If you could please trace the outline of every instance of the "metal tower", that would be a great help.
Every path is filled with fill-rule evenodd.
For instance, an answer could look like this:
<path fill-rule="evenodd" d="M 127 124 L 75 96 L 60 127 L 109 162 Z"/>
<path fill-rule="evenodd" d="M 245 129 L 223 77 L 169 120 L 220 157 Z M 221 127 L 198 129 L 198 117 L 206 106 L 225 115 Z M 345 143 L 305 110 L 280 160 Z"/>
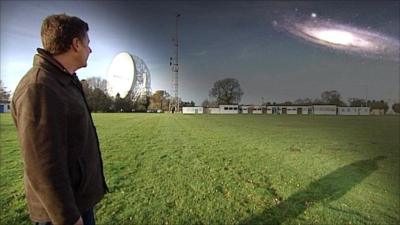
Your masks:
<path fill-rule="evenodd" d="M 180 14 L 176 14 L 176 34 L 175 38 L 172 39 L 174 43 L 175 49 L 175 57 L 170 57 L 170 66 L 173 73 L 172 83 L 173 89 L 173 98 L 170 104 L 170 111 L 180 112 L 179 97 L 179 87 L 178 76 L 179 66 L 178 62 L 179 62 L 178 58 L 179 54 L 179 46 L 178 29 Z"/>

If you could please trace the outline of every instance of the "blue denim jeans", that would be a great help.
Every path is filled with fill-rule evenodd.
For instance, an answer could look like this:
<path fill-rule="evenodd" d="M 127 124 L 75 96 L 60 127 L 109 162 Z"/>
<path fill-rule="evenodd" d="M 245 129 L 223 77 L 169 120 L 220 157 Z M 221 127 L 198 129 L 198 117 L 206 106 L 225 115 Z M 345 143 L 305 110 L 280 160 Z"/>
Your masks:
<path fill-rule="evenodd" d="M 90 209 L 81 215 L 84 223 L 84 225 L 95 225 L 95 222 L 94 213 L 93 209 Z M 52 223 L 50 222 L 36 222 L 35 225 L 52 225 Z"/>

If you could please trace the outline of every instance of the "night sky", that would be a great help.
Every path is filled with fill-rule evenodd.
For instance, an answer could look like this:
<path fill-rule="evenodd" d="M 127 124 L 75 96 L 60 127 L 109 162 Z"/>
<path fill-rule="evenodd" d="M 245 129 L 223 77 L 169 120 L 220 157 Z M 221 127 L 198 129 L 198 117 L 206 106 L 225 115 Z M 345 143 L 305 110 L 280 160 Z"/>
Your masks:
<path fill-rule="evenodd" d="M 19 80 L 31 66 L 33 57 L 37 47 L 41 47 L 40 36 L 40 27 L 42 19 L 50 14 L 61 13 L 77 16 L 89 23 L 89 35 L 93 52 L 89 58 L 88 67 L 78 70 L 78 75 L 81 79 L 94 76 L 106 77 L 107 70 L 114 56 L 120 52 L 126 51 L 143 59 L 150 69 L 153 91 L 161 89 L 172 93 L 172 73 L 169 66 L 169 58 L 175 54 L 172 40 L 175 32 L 175 15 L 180 12 L 180 69 L 179 73 L 180 97 L 186 101 L 194 100 L 198 106 L 207 96 L 215 80 L 231 77 L 238 79 L 244 92 L 241 104 L 260 104 L 262 100 L 272 102 L 294 101 L 299 98 L 319 98 L 322 91 L 335 90 L 340 92 L 344 101 L 351 97 L 399 101 L 399 19 L 400 3 L 395 1 L 342 1 L 275 2 L 255 1 L 218 1 L 214 2 L 178 1 L 71 1 L 67 2 L 39 1 L 1 1 L 1 78 L 8 90 L 13 90 Z"/>

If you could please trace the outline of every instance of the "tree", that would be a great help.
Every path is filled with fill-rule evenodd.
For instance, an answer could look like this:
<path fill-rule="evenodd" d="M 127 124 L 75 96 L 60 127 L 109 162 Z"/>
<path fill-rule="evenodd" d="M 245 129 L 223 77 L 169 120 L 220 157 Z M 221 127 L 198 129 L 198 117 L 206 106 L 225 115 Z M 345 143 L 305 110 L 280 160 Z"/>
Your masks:
<path fill-rule="evenodd" d="M 117 93 L 114 99 L 113 105 L 112 109 L 113 107 L 113 111 L 118 112 L 122 111 L 123 104 L 122 102 L 122 98 L 121 98 L 119 93 Z"/>
<path fill-rule="evenodd" d="M 383 100 L 378 101 L 374 100 L 372 102 L 370 101 L 367 102 L 371 110 L 376 109 L 383 109 L 385 114 L 386 114 L 387 110 L 388 112 L 389 107 L 387 103 Z"/>
<path fill-rule="evenodd" d="M 150 98 L 150 103 L 148 107 L 150 109 L 151 109 L 155 110 L 160 109 L 164 111 L 168 111 L 169 109 L 169 105 L 170 101 L 169 97 L 170 97 L 169 93 L 164 90 L 157 90 Z"/>
<path fill-rule="evenodd" d="M 342 102 L 340 93 L 338 91 L 334 90 L 330 91 L 325 91 L 321 93 L 321 99 L 323 103 L 328 104 L 333 104 L 337 106 L 343 106 L 345 105 L 344 102 Z"/>
<path fill-rule="evenodd" d="M 195 106 L 195 102 L 193 101 L 189 101 L 191 102 L 181 102 L 180 105 L 182 107 L 194 107 Z"/>
<path fill-rule="evenodd" d="M 90 83 L 86 80 L 81 80 L 82 88 L 87 100 L 88 105 L 91 111 L 96 112 L 108 112 L 112 110 L 113 103 L 113 99 L 103 90 L 97 87 L 90 86 Z"/>
<path fill-rule="evenodd" d="M 206 99 L 202 102 L 201 106 L 204 107 L 213 108 L 218 107 L 218 103 L 215 101 L 210 101 L 207 99 Z"/>
<path fill-rule="evenodd" d="M 89 107 L 93 112 L 107 112 L 111 110 L 113 102 L 111 97 L 98 88 L 93 89 L 95 90 L 89 90 L 88 94 L 86 96 Z"/>
<path fill-rule="evenodd" d="M 312 105 L 313 101 L 309 98 L 304 98 L 306 99 L 298 99 L 294 101 L 294 104 L 297 105 Z"/>
<path fill-rule="evenodd" d="M 226 79 L 216 81 L 213 86 L 209 93 L 210 97 L 215 97 L 218 103 L 219 104 L 238 104 L 240 101 L 243 94 L 243 92 L 240 87 L 240 85 L 237 79 L 230 78 L 226 78 Z"/>
<path fill-rule="evenodd" d="M 149 107 L 150 103 L 150 97 L 148 96 L 142 96 L 134 103 L 134 107 L 135 111 L 140 112 L 146 112 Z"/>
<path fill-rule="evenodd" d="M 123 98 L 121 98 L 119 93 L 118 92 L 114 100 L 114 105 L 113 109 L 117 112 L 132 112 L 134 108 L 134 106 L 131 95 L 131 91 L 129 91 L 127 95 Z"/>
<path fill-rule="evenodd" d="M 294 104 L 290 101 L 286 101 L 281 104 L 283 105 L 288 105 L 286 106 L 292 105 Z"/>
<path fill-rule="evenodd" d="M 202 102 L 201 106 L 204 107 L 210 107 L 209 104 L 210 106 L 210 101 L 207 99 L 206 99 Z"/>
<path fill-rule="evenodd" d="M 107 82 L 106 80 L 99 77 L 89 77 L 91 78 L 87 78 L 86 81 L 88 85 L 89 88 L 93 89 L 97 88 L 105 92 L 107 91 Z"/>
<path fill-rule="evenodd" d="M 367 102 L 363 99 L 354 98 L 350 98 L 349 101 L 349 105 L 352 107 L 365 107 L 367 106 Z"/>
<path fill-rule="evenodd" d="M 6 87 L 4 87 L 2 82 L 0 79 L 0 100 L 4 100 L 8 101 L 10 97 L 10 92 L 6 90 Z"/>
<path fill-rule="evenodd" d="M 294 101 L 295 106 L 296 105 L 300 105 L 304 104 L 304 103 L 303 99 L 298 99 Z"/>
<path fill-rule="evenodd" d="M 323 104 L 324 103 L 321 99 L 317 98 L 315 98 L 312 102 L 312 104 L 318 105 L 319 104 Z"/>
<path fill-rule="evenodd" d="M 396 103 L 392 105 L 392 108 L 395 113 L 400 113 L 400 103 Z"/>

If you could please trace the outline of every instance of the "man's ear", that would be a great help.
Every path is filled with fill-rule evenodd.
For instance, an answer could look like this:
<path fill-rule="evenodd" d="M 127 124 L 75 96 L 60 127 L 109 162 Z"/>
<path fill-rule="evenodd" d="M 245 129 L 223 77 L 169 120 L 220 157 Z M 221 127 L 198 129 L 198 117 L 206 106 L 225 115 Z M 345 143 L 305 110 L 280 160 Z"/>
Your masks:
<path fill-rule="evenodd" d="M 73 38 L 71 46 L 72 50 L 77 51 L 78 51 L 78 48 L 79 50 L 81 44 L 79 38 L 75 37 L 76 38 Z"/>

